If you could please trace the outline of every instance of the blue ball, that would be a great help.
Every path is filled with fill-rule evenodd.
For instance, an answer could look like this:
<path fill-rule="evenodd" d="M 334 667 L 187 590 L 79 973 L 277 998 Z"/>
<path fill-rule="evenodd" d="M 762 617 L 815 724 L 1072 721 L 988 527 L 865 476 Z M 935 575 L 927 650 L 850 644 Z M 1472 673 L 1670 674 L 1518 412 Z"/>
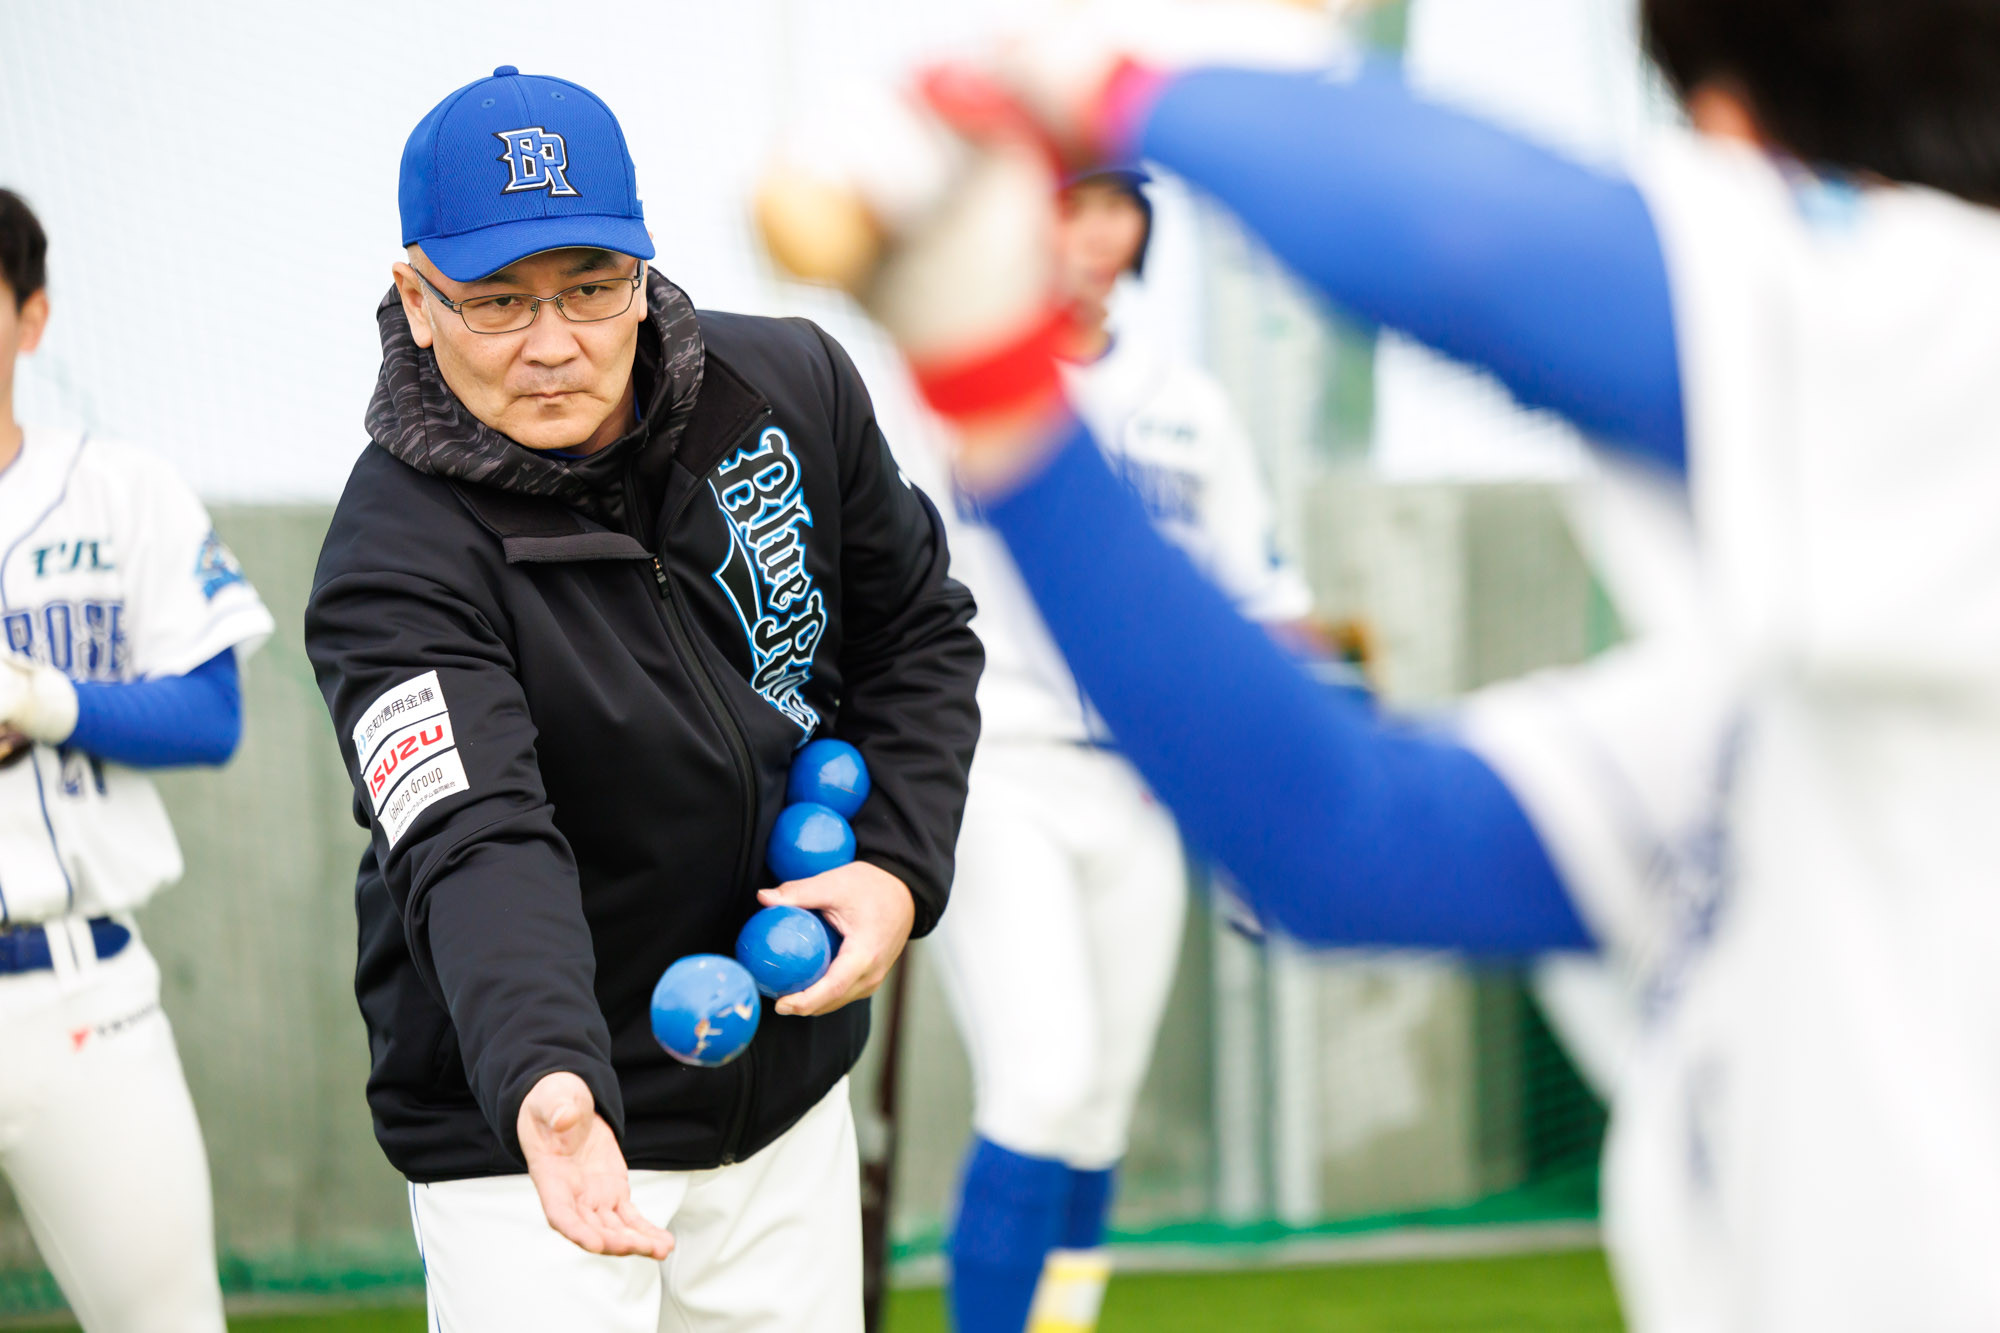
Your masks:
<path fill-rule="evenodd" d="M 759 1026 L 761 1006 L 756 986 L 747 970 L 734 960 L 715 954 L 695 954 L 680 959 L 666 969 L 654 989 L 651 1002 L 651 1024 L 656 1039 L 669 1054 L 686 1064 L 702 1067 L 719 1067 L 735 1059 L 748 1047 Z"/>
<path fill-rule="evenodd" d="M 851 820 L 870 793 L 871 783 L 866 764 L 858 749 L 847 742 L 833 739 L 814 740 L 800 749 L 788 773 L 787 804 L 818 803 Z"/>
<path fill-rule="evenodd" d="M 828 970 L 833 953 L 829 930 L 815 913 L 795 906 L 774 906 L 763 909 L 751 917 L 739 935 L 736 947 L 736 960 L 749 971 L 758 989 L 765 995 L 775 997 L 793 994 L 814 985 Z"/>
<path fill-rule="evenodd" d="M 788 805 L 778 816 L 767 847 L 767 863 L 780 883 L 807 878 L 849 863 L 855 858 L 856 842 L 852 829 L 841 815 L 828 807 L 814 803 Z"/>

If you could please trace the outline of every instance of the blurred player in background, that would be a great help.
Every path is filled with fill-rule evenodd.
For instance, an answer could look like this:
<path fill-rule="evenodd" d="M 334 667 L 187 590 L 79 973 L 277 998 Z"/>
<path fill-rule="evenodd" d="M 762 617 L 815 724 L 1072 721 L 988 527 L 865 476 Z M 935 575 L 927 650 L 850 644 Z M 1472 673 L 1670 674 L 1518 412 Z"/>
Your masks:
<path fill-rule="evenodd" d="M 1119 1159 L 1173 977 L 1185 913 L 1186 867 L 1174 822 L 1133 771 L 1071 677 L 999 539 L 967 504 L 953 532 L 953 574 L 974 589 L 987 666 L 979 689 L 983 729 L 959 843 L 952 909 L 935 935 L 943 982 L 973 1065 L 976 1140 L 966 1165 L 951 1246 L 951 1308 L 961 1333 L 1092 1329 L 1109 1271 L 1101 1243 Z M 1109 325 L 1113 291 L 1125 274 L 1142 275 L 1153 221 L 1144 171 L 1119 167 L 1070 180 L 1060 194 L 1056 279 L 1069 318 L 1059 355 L 1064 384 L 1114 469 L 1138 496 L 1151 520 L 1259 621 L 1294 621 L 1310 609 L 1303 579 L 1276 559 L 1257 461 L 1218 384 L 1198 368 L 1169 356 L 1144 330 Z"/>
<path fill-rule="evenodd" d="M 20 197 L 0 189 L 0 633 L 0 1068 L 0 1162 L 43 1257 L 89 1333 L 221 1333 L 223 1326 L 205 1148 L 160 996 L 159 968 L 137 935 L 132 911 L 183 873 L 182 856 L 147 769 L 225 763 L 241 736 L 240 664 L 272 631 L 272 621 L 194 495 L 153 455 L 77 432 L 19 426 L 12 415 L 16 358 L 35 351 L 50 317 L 43 230 Z"/>
<path fill-rule="evenodd" d="M 1033 202 L 1050 169 L 1033 139 L 1007 133 L 989 83 L 931 79 L 925 102 L 979 145 L 940 174 L 966 185 L 928 215 L 909 208 L 863 293 L 961 423 L 960 476 L 1007 542 L 1079 680 L 1196 843 L 1235 871 L 1265 914 L 1307 940 L 1519 954 L 1600 948 L 1637 980 L 1647 1027 L 1616 1097 L 1605 1179 L 1607 1237 L 1630 1322 L 1640 1331 L 2000 1328 L 2000 821 L 2000 172 L 2000 11 L 1987 0 L 1647 0 L 1648 42 L 1700 131 L 1651 148 L 1631 178 L 1587 169 L 1471 117 L 1415 100 L 1397 78 L 1197 67 L 1200 42 L 1161 43 L 1178 16 L 1157 10 L 1148 28 L 1069 26 L 1011 50 L 998 79 L 1074 157 L 1156 159 L 1226 202 L 1303 276 L 1349 308 L 1493 371 L 1523 403 L 1559 410 L 1607 448 L 1688 487 L 1701 572 L 1701 617 L 1577 667 L 1482 693 L 1451 731 L 1409 730 L 1315 687 L 1157 535 L 1067 407 L 1039 332 L 1053 260 Z M 918 320 L 915 277 L 955 324 Z M 958 264 L 969 224 L 980 237 L 978 266 Z"/>

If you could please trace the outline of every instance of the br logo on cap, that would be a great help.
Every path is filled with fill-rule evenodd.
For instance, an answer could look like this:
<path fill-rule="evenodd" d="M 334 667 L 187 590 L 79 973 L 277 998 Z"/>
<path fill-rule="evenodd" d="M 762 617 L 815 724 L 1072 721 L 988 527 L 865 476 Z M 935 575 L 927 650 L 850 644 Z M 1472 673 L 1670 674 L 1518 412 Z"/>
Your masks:
<path fill-rule="evenodd" d="M 506 146 L 506 151 L 497 159 L 506 163 L 510 171 L 510 182 L 503 188 L 504 193 L 546 189 L 553 196 L 578 196 L 580 192 L 566 181 L 566 146 L 562 136 L 536 126 L 496 132 Z"/>

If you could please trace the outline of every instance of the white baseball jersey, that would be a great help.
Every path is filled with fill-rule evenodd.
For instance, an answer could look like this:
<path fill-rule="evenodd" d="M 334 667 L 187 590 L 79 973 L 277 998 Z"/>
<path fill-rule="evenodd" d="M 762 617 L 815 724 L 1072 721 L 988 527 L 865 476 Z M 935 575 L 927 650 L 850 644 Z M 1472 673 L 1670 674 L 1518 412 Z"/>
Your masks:
<path fill-rule="evenodd" d="M 1311 607 L 1304 579 L 1276 553 L 1266 491 L 1251 444 L 1237 422 L 1220 385 L 1198 368 L 1166 357 L 1141 337 L 1120 334 L 1104 357 L 1088 365 L 1064 365 L 1064 380 L 1072 403 L 1113 465 L 1137 491 L 1156 525 L 1253 618 L 1273 622 L 1303 617 Z M 1103 740 L 1103 728 L 1089 709 L 999 537 L 963 511 L 952 529 L 953 575 L 972 589 L 979 605 L 974 624 L 987 654 L 979 691 L 983 740 Z"/>
<path fill-rule="evenodd" d="M 78 682 L 121 682 L 184 674 L 228 648 L 246 657 L 271 633 L 273 622 L 196 498 L 161 460 L 142 450 L 73 433 L 29 428 L 21 452 L 0 477 L 0 646 L 60 669 Z M 17 924 L 73 913 L 92 916 L 134 907 L 182 873 L 182 858 L 159 796 L 145 773 L 65 747 L 34 746 L 27 758 L 0 768 L 0 921 Z"/>
<path fill-rule="evenodd" d="M 1742 148 L 1674 140 L 1640 176 L 1666 250 L 1682 357 L 1702 615 L 1662 615 L 1658 632 L 1595 663 L 1490 690 L 1470 707 L 1465 731 L 1524 802 L 1592 927 L 1644 996 L 1646 1030 L 1616 1098 L 1605 1176 L 1607 1235 L 1633 1329 L 1646 1333 L 2000 1329 L 2000 781 L 2000 214 L 1925 190 L 1822 183 Z"/>

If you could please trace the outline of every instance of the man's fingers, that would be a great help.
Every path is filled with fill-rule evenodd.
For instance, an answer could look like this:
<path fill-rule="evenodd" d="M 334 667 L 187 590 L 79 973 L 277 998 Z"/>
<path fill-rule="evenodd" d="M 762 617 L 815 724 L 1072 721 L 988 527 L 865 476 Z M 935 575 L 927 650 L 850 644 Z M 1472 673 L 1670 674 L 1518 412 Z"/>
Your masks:
<path fill-rule="evenodd" d="M 545 1112 L 544 1122 L 549 1131 L 556 1136 L 565 1136 L 578 1124 L 582 1116 L 582 1109 L 574 1100 L 558 1104 Z"/>
<path fill-rule="evenodd" d="M 874 958 L 863 959 L 851 938 L 843 946 L 824 977 L 806 990 L 779 999 L 775 1007 L 780 1014 L 806 1016 L 827 1012 L 857 997 L 854 993 L 857 984 L 868 974 Z"/>
<path fill-rule="evenodd" d="M 646 1220 L 628 1199 L 617 1204 L 581 1209 L 558 1193 L 555 1197 L 543 1196 L 544 1212 L 550 1227 L 587 1252 L 614 1256 L 644 1255 L 664 1260 L 671 1252 L 674 1242 L 670 1234 Z"/>
<path fill-rule="evenodd" d="M 828 1010 L 836 998 L 845 994 L 848 984 L 849 972 L 830 969 L 828 974 L 817 983 L 803 991 L 777 999 L 775 1007 L 779 1014 L 789 1016 L 812 1016 Z"/>
<path fill-rule="evenodd" d="M 610 1255 L 629 1255 L 665 1259 L 672 1251 L 673 1241 L 670 1235 L 644 1219 L 628 1203 L 617 1208 L 607 1207 L 594 1215 L 593 1224 L 604 1241 L 600 1252 Z"/>
<path fill-rule="evenodd" d="M 835 906 L 846 899 L 838 893 L 839 881 L 828 883 L 828 877 L 836 872 L 786 882 L 774 888 L 761 891 L 758 896 L 764 906 L 787 905 L 813 910 Z"/>
<path fill-rule="evenodd" d="M 591 1223 L 577 1206 L 575 1200 L 559 1189 L 539 1191 L 545 1217 L 551 1228 L 581 1248 L 593 1253 L 604 1253 L 604 1238 L 598 1228 Z"/>
<path fill-rule="evenodd" d="M 785 883 L 759 893 L 765 906 L 788 905 L 815 910 L 840 939 L 840 946 L 826 975 L 816 985 L 778 1000 L 775 1011 L 786 1016 L 806 1016 L 826 1013 L 873 992 L 880 984 L 908 937 L 914 909 L 908 889 L 899 879 L 873 865 L 856 861 L 818 875 Z"/>
<path fill-rule="evenodd" d="M 669 1232 L 653 1223 L 641 1213 L 634 1202 L 628 1198 L 619 1202 L 616 1210 L 618 1216 L 628 1229 L 645 1247 L 642 1251 L 658 1259 L 665 1259 L 671 1252 L 676 1242 Z"/>
<path fill-rule="evenodd" d="M 573 1153 L 581 1147 L 594 1111 L 594 1100 L 586 1084 L 576 1074 L 558 1071 L 544 1076 L 530 1090 L 522 1105 L 519 1126 L 525 1152 L 530 1146 L 527 1141 L 532 1133 L 541 1146 L 563 1153 Z"/>

